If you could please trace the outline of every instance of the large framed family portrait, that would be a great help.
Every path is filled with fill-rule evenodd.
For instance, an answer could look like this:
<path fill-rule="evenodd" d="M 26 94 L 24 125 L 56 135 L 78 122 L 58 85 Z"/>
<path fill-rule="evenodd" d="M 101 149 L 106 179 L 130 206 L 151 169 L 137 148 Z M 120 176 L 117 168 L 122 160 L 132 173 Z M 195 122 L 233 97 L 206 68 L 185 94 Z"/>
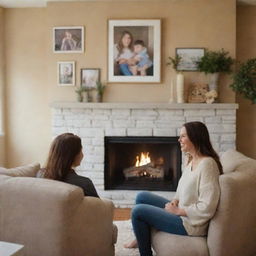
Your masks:
<path fill-rule="evenodd" d="M 161 19 L 141 19 L 137 20 L 108 20 L 108 82 L 141 83 L 160 83 L 160 67 L 161 45 Z"/>

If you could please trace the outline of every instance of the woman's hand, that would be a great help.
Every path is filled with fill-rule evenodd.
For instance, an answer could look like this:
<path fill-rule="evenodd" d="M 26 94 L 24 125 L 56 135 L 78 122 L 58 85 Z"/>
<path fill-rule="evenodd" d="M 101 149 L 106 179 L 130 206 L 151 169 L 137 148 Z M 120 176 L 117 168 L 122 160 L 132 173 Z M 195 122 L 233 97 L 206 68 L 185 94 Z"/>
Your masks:
<path fill-rule="evenodd" d="M 170 202 L 172 205 L 173 205 L 178 207 L 179 201 L 180 200 L 174 199 Z"/>
<path fill-rule="evenodd" d="M 175 202 L 179 200 L 176 200 L 174 203 L 173 201 L 174 201 L 174 200 L 169 203 L 165 204 L 165 210 L 170 213 L 180 216 L 187 216 L 187 215 L 184 209 L 179 208 L 178 206 L 178 202 Z"/>

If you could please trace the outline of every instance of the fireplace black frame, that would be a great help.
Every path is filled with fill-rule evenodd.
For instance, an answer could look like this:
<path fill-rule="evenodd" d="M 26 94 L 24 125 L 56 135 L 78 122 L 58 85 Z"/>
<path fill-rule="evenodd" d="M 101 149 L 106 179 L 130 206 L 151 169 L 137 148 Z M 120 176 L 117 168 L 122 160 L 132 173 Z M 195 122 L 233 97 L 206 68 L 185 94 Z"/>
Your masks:
<path fill-rule="evenodd" d="M 104 140 L 105 150 L 104 173 L 104 190 L 140 190 L 163 191 L 176 191 L 179 180 L 181 176 L 181 161 L 182 159 L 181 154 L 180 145 L 178 141 L 178 137 L 164 137 L 132 136 L 120 137 L 116 136 L 106 136 Z M 176 169 L 172 172 L 174 176 L 169 180 L 161 181 L 157 181 L 149 179 L 145 180 L 148 186 L 140 184 L 136 184 L 131 182 L 128 183 L 124 182 L 120 184 L 113 184 L 110 178 L 111 175 L 107 175 L 106 176 L 107 172 L 111 172 L 109 165 L 109 157 L 111 149 L 111 145 L 112 143 L 119 144 L 117 143 L 124 144 L 136 144 L 134 143 L 157 144 L 166 145 L 167 147 L 171 147 L 174 154 L 175 155 L 173 161 L 175 161 L 176 165 L 173 164 L 173 168 Z"/>

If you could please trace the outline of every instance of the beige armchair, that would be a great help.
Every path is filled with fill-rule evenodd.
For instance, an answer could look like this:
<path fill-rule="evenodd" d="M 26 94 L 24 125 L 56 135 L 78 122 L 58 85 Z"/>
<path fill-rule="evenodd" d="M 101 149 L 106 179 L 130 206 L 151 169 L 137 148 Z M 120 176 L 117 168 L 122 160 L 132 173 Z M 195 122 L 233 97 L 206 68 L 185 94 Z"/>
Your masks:
<path fill-rule="evenodd" d="M 256 254 L 256 203 L 256 160 L 248 158 L 236 151 L 227 151 L 222 155 L 221 160 L 224 170 L 224 174 L 220 176 L 221 195 L 219 205 L 215 215 L 210 223 L 207 237 L 187 237 L 175 235 L 157 231 L 152 231 L 152 241 L 153 247 L 158 256 L 255 256 Z"/>
<path fill-rule="evenodd" d="M 56 181 L 37 178 L 33 177 L 39 168 L 38 164 L 30 167 L 22 167 L 18 170 L 5 170 L 0 167 L 0 201 L 0 240 L 15 243 L 23 244 L 26 256 L 114 256 L 114 246 L 117 236 L 117 230 L 112 221 L 113 217 L 113 202 L 91 197 L 84 197 L 83 192 L 79 187 Z M 15 177 L 6 176 L 6 174 L 10 175 Z"/>

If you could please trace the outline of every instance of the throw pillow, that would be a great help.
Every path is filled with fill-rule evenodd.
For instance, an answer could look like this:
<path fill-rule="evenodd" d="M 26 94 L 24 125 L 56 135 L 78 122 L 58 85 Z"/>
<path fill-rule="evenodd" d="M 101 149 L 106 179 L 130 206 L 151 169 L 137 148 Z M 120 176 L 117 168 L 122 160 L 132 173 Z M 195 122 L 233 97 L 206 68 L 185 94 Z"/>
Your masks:
<path fill-rule="evenodd" d="M 40 168 L 40 164 L 38 163 L 35 163 L 31 164 L 14 168 L 9 168 L 9 169 L 1 167 L 0 168 L 0 174 L 14 177 L 35 177 L 37 173 Z"/>
<path fill-rule="evenodd" d="M 233 149 L 231 149 L 221 154 L 220 159 L 221 162 L 223 167 L 223 172 L 226 173 L 232 172 L 237 170 L 238 167 L 245 162 L 248 161 L 249 158 L 244 155 L 241 153 Z"/>

